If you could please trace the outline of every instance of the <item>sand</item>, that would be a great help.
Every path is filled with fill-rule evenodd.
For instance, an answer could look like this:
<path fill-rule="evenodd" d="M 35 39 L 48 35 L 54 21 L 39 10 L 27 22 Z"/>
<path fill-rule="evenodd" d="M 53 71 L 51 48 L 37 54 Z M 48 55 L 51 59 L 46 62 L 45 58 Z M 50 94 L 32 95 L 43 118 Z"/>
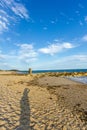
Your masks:
<path fill-rule="evenodd" d="M 62 77 L 48 76 L 43 76 L 31 75 L 33 76 L 25 75 L 16 75 L 11 72 L 10 71 L 7 75 L 7 72 L 6 72 L 0 74 L 0 130 L 87 130 L 87 111 L 86 113 L 87 107 L 87 85 L 86 85 L 76 82 L 70 80 Z"/>

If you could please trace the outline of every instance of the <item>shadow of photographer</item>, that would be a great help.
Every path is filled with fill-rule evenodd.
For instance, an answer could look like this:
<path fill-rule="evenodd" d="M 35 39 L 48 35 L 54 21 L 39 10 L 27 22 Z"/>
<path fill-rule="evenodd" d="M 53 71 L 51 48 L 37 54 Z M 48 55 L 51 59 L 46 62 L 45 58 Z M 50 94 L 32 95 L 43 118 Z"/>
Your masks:
<path fill-rule="evenodd" d="M 29 99 L 28 95 L 29 93 L 29 89 L 27 88 L 25 88 L 23 94 L 23 95 L 20 102 L 21 111 L 20 120 L 20 126 L 15 130 L 30 130 L 31 129 L 30 126 L 30 110 Z"/>

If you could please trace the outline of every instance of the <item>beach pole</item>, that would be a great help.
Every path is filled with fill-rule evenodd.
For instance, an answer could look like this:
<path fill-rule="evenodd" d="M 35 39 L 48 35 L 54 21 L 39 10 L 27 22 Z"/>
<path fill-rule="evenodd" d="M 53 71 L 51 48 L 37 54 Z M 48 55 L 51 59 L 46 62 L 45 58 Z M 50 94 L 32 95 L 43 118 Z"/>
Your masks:
<path fill-rule="evenodd" d="M 29 74 L 32 75 L 32 70 L 33 69 L 29 68 Z"/>

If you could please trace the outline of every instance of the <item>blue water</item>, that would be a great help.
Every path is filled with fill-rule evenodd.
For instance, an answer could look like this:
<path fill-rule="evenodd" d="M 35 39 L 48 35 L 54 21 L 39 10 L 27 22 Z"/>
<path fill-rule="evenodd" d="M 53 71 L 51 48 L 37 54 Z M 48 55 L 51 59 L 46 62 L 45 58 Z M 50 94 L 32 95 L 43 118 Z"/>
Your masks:
<path fill-rule="evenodd" d="M 87 84 L 87 76 L 82 76 L 80 77 L 70 77 L 69 79 L 79 82 L 86 84 Z"/>

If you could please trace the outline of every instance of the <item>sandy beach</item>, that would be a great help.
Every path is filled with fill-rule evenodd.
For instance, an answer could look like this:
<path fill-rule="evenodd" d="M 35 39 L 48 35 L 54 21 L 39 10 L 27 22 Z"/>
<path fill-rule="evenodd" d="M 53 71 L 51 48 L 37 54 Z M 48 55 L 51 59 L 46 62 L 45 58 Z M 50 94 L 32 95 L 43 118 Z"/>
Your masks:
<path fill-rule="evenodd" d="M 87 85 L 73 81 L 70 80 L 66 78 L 44 75 L 42 77 L 41 73 L 40 75 L 18 75 L 12 72 L 0 72 L 0 130 L 87 130 Z"/>

